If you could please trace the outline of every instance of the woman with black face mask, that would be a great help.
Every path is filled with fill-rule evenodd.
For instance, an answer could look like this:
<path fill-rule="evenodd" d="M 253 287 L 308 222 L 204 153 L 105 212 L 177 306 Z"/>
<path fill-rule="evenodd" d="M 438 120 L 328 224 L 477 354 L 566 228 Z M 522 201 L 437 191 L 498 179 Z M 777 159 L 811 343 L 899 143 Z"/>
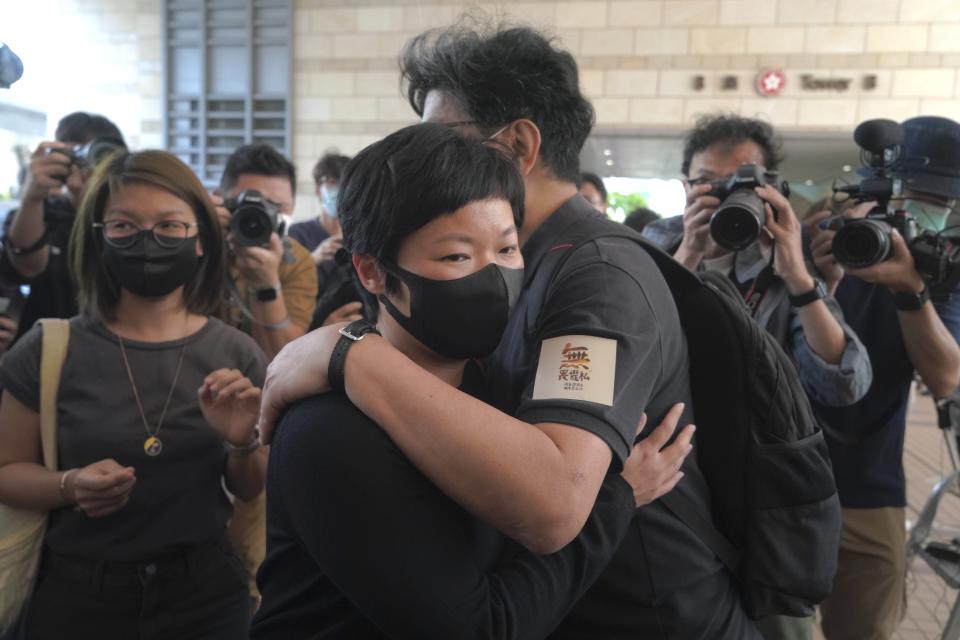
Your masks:
<path fill-rule="evenodd" d="M 385 340 L 440 379 L 480 398 L 485 396 L 476 359 L 488 355 L 497 346 L 523 282 L 517 231 L 523 216 L 524 184 L 512 161 L 493 148 L 442 125 L 424 124 L 406 128 L 365 149 L 348 165 L 340 184 L 339 207 L 345 242 L 361 286 L 379 301 L 379 320 L 375 326 L 362 320 L 346 326 L 331 361 L 330 375 L 336 391 L 296 403 L 288 410 L 273 441 L 268 477 L 268 550 L 257 581 L 264 600 L 253 622 L 252 637 L 259 639 L 319 638 L 330 639 L 414 638 L 418 639 L 509 638 L 528 640 L 546 637 L 612 558 L 637 506 L 635 497 L 642 461 L 631 456 L 621 475 L 609 475 L 581 534 L 557 554 L 539 557 L 519 547 L 460 508 L 463 496 L 446 496 L 430 482 L 429 466 L 401 451 L 376 424 L 377 416 L 364 416 L 342 392 L 346 351 L 358 340 Z M 671 431 L 681 413 L 674 410 L 663 423 Z M 483 478 L 476 478 L 476 491 L 483 491 Z"/>
<path fill-rule="evenodd" d="M 224 487 L 240 499 L 254 499 L 264 487 L 266 455 L 259 447 L 256 421 L 265 360 L 251 338 L 211 317 L 220 310 L 225 279 L 224 242 L 213 206 L 197 177 L 177 158 L 160 150 L 118 154 L 96 171 L 78 213 L 71 241 L 71 264 L 82 314 L 69 321 L 69 340 L 56 400 L 58 466 L 51 471 L 42 464 L 41 414 L 49 411 L 40 394 L 43 327 L 35 327 L 5 356 L 0 377 L 4 389 L 0 413 L 0 504 L 49 515 L 35 589 L 24 615 L 27 638 L 241 638 L 246 636 L 250 610 L 246 574 L 223 535 L 232 509 Z"/>

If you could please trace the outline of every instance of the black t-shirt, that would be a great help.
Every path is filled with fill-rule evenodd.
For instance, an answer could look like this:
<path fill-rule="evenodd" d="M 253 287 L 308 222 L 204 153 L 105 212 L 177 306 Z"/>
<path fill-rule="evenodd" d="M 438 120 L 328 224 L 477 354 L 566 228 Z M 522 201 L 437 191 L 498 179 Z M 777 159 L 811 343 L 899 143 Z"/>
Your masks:
<path fill-rule="evenodd" d="M 207 375 L 221 368 L 239 369 L 258 386 L 262 385 L 265 367 L 264 355 L 250 337 L 212 317 L 200 330 L 182 340 L 154 343 L 125 340 L 124 345 L 143 408 L 152 430 L 156 427 L 175 377 L 182 347 L 183 361 L 162 427 L 157 434 L 164 446 L 160 455 L 151 458 L 143 450 L 147 436 L 122 357 L 117 337 L 100 323 L 79 315 L 70 321 L 69 345 L 57 398 L 57 427 L 58 465 L 60 469 L 80 468 L 107 458 L 135 469 L 137 480 L 126 507 L 104 518 L 90 518 L 69 508 L 52 511 L 44 543 L 53 551 L 65 555 L 113 561 L 143 561 L 177 548 L 211 542 L 222 535 L 232 510 L 221 484 L 227 458 L 223 443 L 202 415 L 196 392 Z M 11 349 L 0 368 L 0 382 L 11 395 L 35 412 L 41 410 L 39 393 L 42 327 L 38 325 Z"/>
<path fill-rule="evenodd" d="M 647 412 L 649 418 L 644 436 L 657 426 L 674 402 L 687 403 L 681 425 L 693 421 L 686 343 L 671 293 L 650 255 L 635 242 L 621 238 L 598 238 L 605 232 L 622 233 L 622 228 L 596 216 L 589 204 L 578 194 L 550 216 L 524 245 L 525 285 L 500 347 L 487 363 L 496 406 L 528 423 L 561 423 L 584 429 L 599 436 L 613 450 L 613 469 L 620 468 L 633 443 L 641 412 Z M 732 576 L 708 547 L 659 502 L 638 509 L 624 543 L 607 569 L 551 637 L 560 638 L 750 638 L 757 634 L 743 612 Z M 710 492 L 692 454 L 684 464 L 685 477 L 676 488 L 710 517 Z M 597 238 L 576 249 L 569 240 L 576 236 Z M 554 276 L 558 260 L 566 259 Z"/>
<path fill-rule="evenodd" d="M 268 522 L 267 555 L 256 580 L 264 600 L 252 624 L 253 639 L 332 639 L 355 640 L 393 638 L 452 640 L 463 638 L 508 638 L 530 640 L 545 637 L 606 565 L 628 527 L 635 507 L 630 487 L 616 474 L 607 477 L 592 514 L 578 538 L 557 554 L 539 557 L 519 549 L 501 560 L 507 542 L 497 532 L 477 521 L 431 484 L 399 450 L 386 433 L 339 394 L 329 393 L 293 405 L 281 421 L 271 449 L 267 486 Z M 476 389 L 479 373 L 470 374 L 465 390 Z"/>
<path fill-rule="evenodd" d="M 325 240 L 330 236 L 317 218 L 309 220 L 292 225 L 289 230 L 288 235 L 299 242 L 311 253 Z M 318 289 L 318 298 L 328 291 L 333 283 L 337 266 L 335 261 L 331 260 L 317 265 Z"/>
<path fill-rule="evenodd" d="M 830 407 L 811 400 L 818 415 L 828 428 L 826 435 L 841 504 L 849 508 L 901 507 L 906 505 L 906 484 L 903 466 L 903 452 L 907 410 L 914 369 L 904 341 L 892 295 L 886 288 L 848 275 L 840 282 L 835 296 L 841 307 L 846 321 L 855 331 L 867 348 L 873 368 L 873 381 L 867 393 L 860 401 L 849 407 Z M 936 306 L 939 316 L 954 337 L 960 340 L 960 291 L 954 293 L 950 301 Z"/>
<path fill-rule="evenodd" d="M 49 248 L 49 259 L 47 268 L 43 273 L 33 278 L 25 278 L 15 270 L 6 249 L 0 253 L 0 276 L 5 281 L 30 285 L 30 294 L 25 303 L 20 318 L 17 339 L 24 335 L 39 318 L 71 318 L 78 313 L 76 294 L 70 275 L 68 257 L 68 246 L 76 210 L 68 199 L 48 197 L 44 202 L 44 220 Z M 3 238 L 7 238 L 17 212 L 7 215 L 3 227 Z"/>

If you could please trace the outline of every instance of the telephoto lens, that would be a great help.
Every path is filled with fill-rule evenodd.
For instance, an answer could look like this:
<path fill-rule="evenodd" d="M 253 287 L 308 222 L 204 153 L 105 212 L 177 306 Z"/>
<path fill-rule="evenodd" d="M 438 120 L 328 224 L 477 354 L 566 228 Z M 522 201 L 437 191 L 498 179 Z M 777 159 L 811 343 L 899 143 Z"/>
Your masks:
<path fill-rule="evenodd" d="M 865 268 L 876 264 L 888 258 L 891 252 L 890 235 L 893 228 L 889 223 L 879 220 L 863 219 L 859 220 L 848 221 L 835 235 L 832 247 L 834 257 L 842 265 L 854 268 Z"/>
<path fill-rule="evenodd" d="M 710 232 L 713 239 L 720 246 L 731 251 L 738 251 L 743 250 L 758 239 L 765 221 L 764 201 L 753 190 L 737 189 L 724 200 L 711 217 L 710 224 Z"/>

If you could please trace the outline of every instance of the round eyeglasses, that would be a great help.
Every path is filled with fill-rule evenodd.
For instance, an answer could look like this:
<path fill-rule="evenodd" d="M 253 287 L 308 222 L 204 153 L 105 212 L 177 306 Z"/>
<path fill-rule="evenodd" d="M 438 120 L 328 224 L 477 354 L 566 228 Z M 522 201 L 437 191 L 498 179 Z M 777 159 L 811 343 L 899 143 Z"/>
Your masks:
<path fill-rule="evenodd" d="M 117 248 L 127 248 L 133 245 L 142 231 L 151 231 L 158 245 L 167 248 L 176 248 L 189 238 L 189 230 L 199 225 L 173 220 L 160 221 L 150 229 L 143 229 L 131 222 L 123 220 L 113 220 L 103 223 L 93 223 L 93 227 L 101 230 L 105 243 Z"/>

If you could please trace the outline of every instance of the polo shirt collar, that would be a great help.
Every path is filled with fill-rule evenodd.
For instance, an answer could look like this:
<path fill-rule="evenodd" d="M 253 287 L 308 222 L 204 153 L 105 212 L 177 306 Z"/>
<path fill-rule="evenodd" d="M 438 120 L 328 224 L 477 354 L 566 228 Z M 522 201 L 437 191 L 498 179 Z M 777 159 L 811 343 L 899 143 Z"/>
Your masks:
<path fill-rule="evenodd" d="M 554 212 L 548 217 L 527 241 L 521 249 L 525 265 L 525 282 L 531 281 L 544 257 L 552 251 L 570 248 L 569 243 L 562 242 L 569 228 L 583 221 L 584 217 L 600 217 L 599 213 L 578 193 L 566 201 Z"/>

